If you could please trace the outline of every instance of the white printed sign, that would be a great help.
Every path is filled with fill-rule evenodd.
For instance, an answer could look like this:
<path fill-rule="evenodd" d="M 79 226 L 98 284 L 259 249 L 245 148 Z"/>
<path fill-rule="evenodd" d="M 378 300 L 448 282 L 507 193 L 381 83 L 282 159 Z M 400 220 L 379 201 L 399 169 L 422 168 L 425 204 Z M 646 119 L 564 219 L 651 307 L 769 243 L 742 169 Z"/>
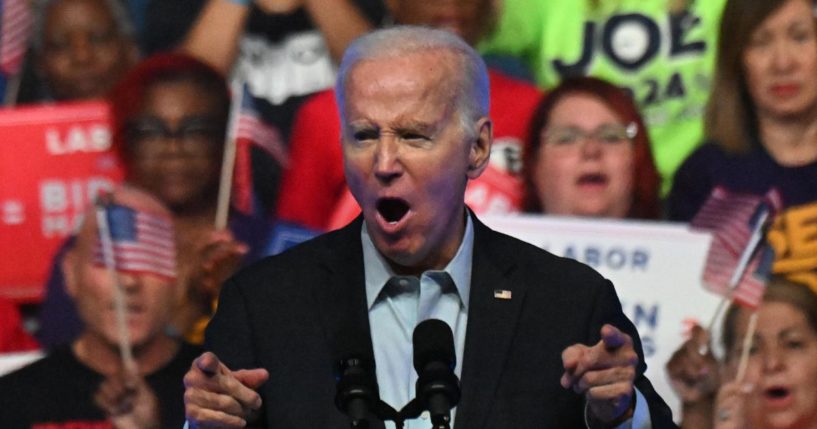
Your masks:
<path fill-rule="evenodd" d="M 692 232 L 686 224 L 606 220 L 524 215 L 523 216 L 479 217 L 490 227 L 545 249 L 555 254 L 572 258 L 591 266 L 613 282 L 625 313 L 636 326 L 642 341 L 648 369 L 646 374 L 658 392 L 670 406 L 677 422 L 680 416 L 680 402 L 670 387 L 664 367 L 671 355 L 684 342 L 684 333 L 692 321 L 705 326 L 716 310 L 721 298 L 703 289 L 701 277 L 711 237 L 708 233 Z"/>

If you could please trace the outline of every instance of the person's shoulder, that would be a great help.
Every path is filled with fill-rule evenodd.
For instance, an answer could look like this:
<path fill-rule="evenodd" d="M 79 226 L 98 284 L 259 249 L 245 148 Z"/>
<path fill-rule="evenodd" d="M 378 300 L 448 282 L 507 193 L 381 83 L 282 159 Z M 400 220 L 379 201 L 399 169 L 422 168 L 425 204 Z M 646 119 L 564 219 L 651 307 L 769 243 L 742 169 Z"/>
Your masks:
<path fill-rule="evenodd" d="M 730 156 L 716 141 L 706 140 L 695 149 L 684 159 L 675 175 L 681 180 L 690 175 L 698 177 L 714 168 L 724 165 Z"/>
<path fill-rule="evenodd" d="M 61 376 L 65 376 L 65 369 L 69 366 L 75 366 L 75 361 L 68 345 L 64 345 L 56 348 L 43 357 L 32 362 L 18 369 L 0 377 L 0 396 L 14 392 L 16 388 L 23 386 L 42 386 L 42 383 L 50 383 L 57 379 Z"/>
<path fill-rule="evenodd" d="M 718 142 L 710 140 L 705 141 L 692 152 L 687 159 L 699 162 L 705 161 L 712 162 L 718 162 L 730 157 L 730 153 L 725 150 Z"/>
<path fill-rule="evenodd" d="M 343 228 L 325 233 L 295 245 L 280 253 L 265 257 L 247 266 L 234 275 L 232 280 L 237 283 L 252 282 L 258 279 L 269 279 L 282 273 L 313 269 L 320 262 L 335 258 L 342 254 L 356 248 L 360 249 L 360 241 L 359 237 L 361 224 L 359 220 L 355 221 Z"/>
<path fill-rule="evenodd" d="M 481 243 L 495 258 L 506 258 L 509 262 L 518 266 L 525 271 L 527 276 L 540 276 L 544 279 L 557 277 L 587 281 L 591 283 L 606 282 L 603 276 L 591 267 L 574 259 L 558 256 L 540 247 L 482 225 L 481 229 L 486 238 Z"/>
<path fill-rule="evenodd" d="M 485 239 L 475 244 L 474 252 L 475 258 L 474 263 L 491 264 L 513 282 L 525 285 L 526 296 L 536 302 L 558 302 L 560 307 L 582 314 L 592 310 L 586 303 L 595 302 L 601 297 L 611 295 L 612 283 L 591 267 L 573 259 L 555 255 L 544 249 L 497 231 L 489 230 Z M 482 252 L 478 262 L 476 254 Z"/>

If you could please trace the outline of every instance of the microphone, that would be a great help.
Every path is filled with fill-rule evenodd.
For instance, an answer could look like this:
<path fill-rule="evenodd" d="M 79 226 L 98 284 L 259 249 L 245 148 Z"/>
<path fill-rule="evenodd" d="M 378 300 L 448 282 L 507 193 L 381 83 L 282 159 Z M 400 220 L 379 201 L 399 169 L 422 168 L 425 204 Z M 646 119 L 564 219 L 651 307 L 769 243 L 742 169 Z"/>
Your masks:
<path fill-rule="evenodd" d="M 338 344 L 344 344 L 347 351 L 342 354 L 343 357 L 337 360 L 335 368 L 335 374 L 337 382 L 335 400 L 335 404 L 338 409 L 349 417 L 352 428 L 369 428 L 368 418 L 371 411 L 375 411 L 379 401 L 379 390 L 376 379 L 374 360 L 370 353 L 365 353 L 362 340 L 358 336 L 346 334 L 338 337 Z"/>
<path fill-rule="evenodd" d="M 418 375 L 416 386 L 416 396 L 424 409 L 429 411 L 434 429 L 450 429 L 450 410 L 457 405 L 461 395 L 458 377 L 454 373 L 456 362 L 452 330 L 445 322 L 435 319 L 430 319 L 422 322 L 416 327 L 413 336 L 414 357 L 413 363 Z"/>

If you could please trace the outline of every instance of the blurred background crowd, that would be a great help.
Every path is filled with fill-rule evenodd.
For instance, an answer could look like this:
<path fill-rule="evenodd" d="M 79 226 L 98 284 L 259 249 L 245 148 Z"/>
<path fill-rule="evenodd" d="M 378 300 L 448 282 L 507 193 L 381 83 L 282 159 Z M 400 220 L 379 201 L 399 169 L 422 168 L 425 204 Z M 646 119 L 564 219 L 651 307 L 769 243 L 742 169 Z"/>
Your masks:
<path fill-rule="evenodd" d="M 467 187 L 466 202 L 476 215 L 528 213 L 578 217 L 690 222 L 715 188 L 761 196 L 776 187 L 784 205 L 771 232 L 785 230 L 772 245 L 779 261 L 794 249 L 809 254 L 797 268 L 775 263 L 776 274 L 759 309 L 759 327 L 744 384 L 735 382 L 735 364 L 749 320 L 738 306 L 725 319 L 721 362 L 712 353 L 709 334 L 696 327 L 668 365 L 668 374 L 683 404 L 683 427 L 817 427 L 817 190 L 817 5 L 809 0 L 19 0 L 1 0 L 0 87 L 6 109 L 87 101 L 106 102 L 110 107 L 113 154 L 122 167 L 125 182 L 164 206 L 175 227 L 176 263 L 175 287 L 152 300 L 163 300 L 162 309 L 151 314 L 163 327 L 156 348 L 170 347 L 150 369 L 188 352 L 178 342 L 200 344 L 204 327 L 215 306 L 221 281 L 241 266 L 280 249 L 275 240 L 284 233 L 304 238 L 345 225 L 360 212 L 344 180 L 339 116 L 333 88 L 337 62 L 350 40 L 375 28 L 404 24 L 450 29 L 480 51 L 489 67 L 494 141 L 489 169 Z M 72 343 L 78 361 L 106 376 L 107 367 L 77 351 L 96 330 L 104 344 L 106 320 L 95 320 L 84 307 L 74 270 L 83 239 L 80 228 L 57 250 L 40 299 L 22 303 L 0 298 L 0 352 L 58 349 Z M 234 201 L 225 229 L 214 226 L 225 143 L 238 110 L 250 112 L 249 145 L 237 147 Z"/>

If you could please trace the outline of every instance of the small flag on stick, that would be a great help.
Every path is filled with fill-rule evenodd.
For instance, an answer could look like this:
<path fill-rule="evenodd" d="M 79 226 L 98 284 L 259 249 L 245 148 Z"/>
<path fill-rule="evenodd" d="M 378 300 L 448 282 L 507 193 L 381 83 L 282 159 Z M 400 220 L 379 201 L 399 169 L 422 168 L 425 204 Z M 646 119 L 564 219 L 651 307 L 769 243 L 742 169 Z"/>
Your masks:
<path fill-rule="evenodd" d="M 162 216 L 139 212 L 131 208 L 114 204 L 109 195 L 101 195 L 94 206 L 98 230 L 98 240 L 95 250 L 94 263 L 107 269 L 112 284 L 120 353 L 125 371 L 131 374 L 137 374 L 137 367 L 133 354 L 127 322 L 127 311 L 124 292 L 119 272 L 148 273 L 175 280 L 176 253 L 174 233 L 171 220 Z"/>
<path fill-rule="evenodd" d="M 176 250 L 174 232 L 171 220 L 163 216 L 134 210 L 129 207 L 113 204 L 100 205 L 106 216 L 99 219 L 100 239 L 95 250 L 95 265 L 100 266 L 108 266 L 104 246 L 106 239 L 109 239 L 112 247 L 112 266 L 118 271 L 139 274 L 151 274 L 172 280 L 176 279 Z M 103 226 L 109 231 L 107 237 L 102 234 Z"/>
<path fill-rule="evenodd" d="M 232 86 L 233 97 L 228 124 L 227 140 L 224 152 L 216 222 L 216 229 L 223 229 L 227 224 L 228 209 L 231 201 L 234 208 L 248 215 L 260 214 L 256 203 L 258 199 L 254 191 L 252 165 L 252 151 L 253 147 L 261 149 L 283 168 L 288 166 L 288 155 L 286 147 L 277 129 L 264 123 L 254 104 L 253 98 L 246 84 L 238 82 Z"/>
<path fill-rule="evenodd" d="M 0 71 L 7 76 L 17 75 L 20 71 L 26 51 L 33 21 L 27 0 L 0 0 Z"/>
<path fill-rule="evenodd" d="M 28 0 L 0 0 L 0 79 L 3 83 L 0 87 L 0 93 L 3 97 L 3 103 L 8 106 L 14 106 L 20 86 L 22 67 L 29 42 L 33 20 Z"/>
<path fill-rule="evenodd" d="M 232 205 L 238 210 L 248 215 L 260 214 L 261 209 L 256 205 L 259 200 L 255 194 L 253 183 L 252 152 L 254 147 L 260 149 L 264 155 L 268 156 L 283 168 L 287 168 L 289 160 L 288 150 L 278 129 L 265 123 L 256 108 L 253 97 L 245 84 L 242 88 L 242 94 L 240 98 L 236 135 L 236 155 Z"/>
<path fill-rule="evenodd" d="M 764 244 L 765 229 L 781 205 L 779 194 L 775 189 L 763 196 L 732 193 L 721 187 L 716 187 L 691 224 L 693 228 L 706 230 L 712 233 L 712 241 L 707 257 L 703 275 L 704 284 L 709 290 L 749 307 L 756 308 L 761 302 L 771 264 L 772 253 Z"/>
<path fill-rule="evenodd" d="M 705 264 L 703 276 L 704 284 L 709 290 L 724 296 L 706 328 L 711 333 L 715 323 L 727 303 L 733 300 L 755 310 L 762 300 L 772 263 L 773 253 L 764 243 L 765 228 L 782 205 L 781 199 L 776 189 L 772 189 L 764 196 L 749 195 L 732 193 L 721 187 L 716 187 L 704 205 L 692 221 L 691 227 L 712 232 L 712 240 Z M 707 346 L 698 351 L 703 355 L 709 351 Z M 744 366 L 747 357 L 741 358 Z"/>

